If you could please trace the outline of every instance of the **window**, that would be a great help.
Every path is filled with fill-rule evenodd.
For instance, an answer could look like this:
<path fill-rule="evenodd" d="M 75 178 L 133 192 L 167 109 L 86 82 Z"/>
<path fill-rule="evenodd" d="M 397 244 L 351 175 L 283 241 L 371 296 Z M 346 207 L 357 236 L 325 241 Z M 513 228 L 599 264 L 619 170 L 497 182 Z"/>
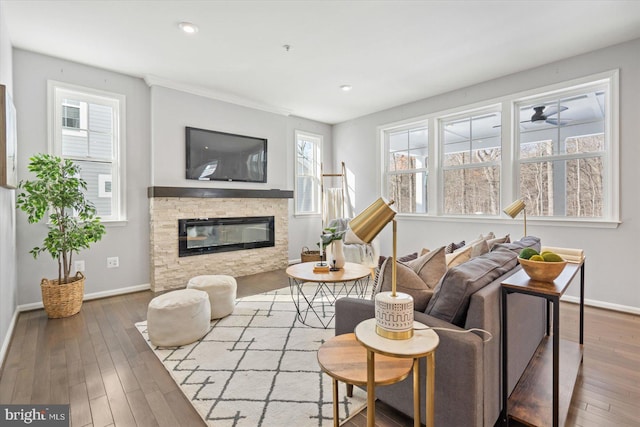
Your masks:
<path fill-rule="evenodd" d="M 519 196 L 525 198 L 528 216 L 591 218 L 604 218 L 607 198 L 605 182 L 607 175 L 607 154 L 610 142 L 607 136 L 608 94 L 606 85 L 598 84 L 589 87 L 569 90 L 549 96 L 516 102 L 517 130 L 516 137 L 519 149 Z"/>
<path fill-rule="evenodd" d="M 428 149 L 428 127 L 423 123 L 418 123 L 399 128 L 384 131 L 385 145 L 386 196 L 395 202 L 394 208 L 400 213 L 427 213 L 427 207 Z"/>
<path fill-rule="evenodd" d="M 68 128 L 75 128 L 80 129 L 80 110 L 79 106 L 67 105 L 63 104 L 62 109 L 62 115 L 63 113 L 62 122 L 62 126 Z"/>
<path fill-rule="evenodd" d="M 500 180 L 501 144 L 501 113 L 497 111 L 487 111 L 470 115 L 465 115 L 439 120 L 440 137 L 442 158 L 441 163 L 442 167 L 443 209 L 444 214 L 481 215 L 498 215 L 500 211 Z"/>
<path fill-rule="evenodd" d="M 123 120 L 125 104 L 124 96 L 56 82 L 49 82 L 51 128 L 52 132 L 51 150 L 53 154 L 69 159 L 80 166 L 81 176 L 87 183 L 87 197 L 94 205 L 102 221 L 116 221 L 125 219 L 124 206 L 124 184 L 120 154 L 123 152 L 124 140 Z"/>
<path fill-rule="evenodd" d="M 320 215 L 321 167 L 321 157 L 323 136 L 299 131 L 295 131 L 295 214 L 300 215 L 313 214 Z"/>
<path fill-rule="evenodd" d="M 427 214 L 434 216 L 466 216 L 503 217 L 502 208 L 517 198 L 525 198 L 528 216 L 551 223 L 558 220 L 580 222 L 619 222 L 619 213 L 618 78 L 618 70 L 600 74 L 496 99 L 480 104 L 459 107 L 445 112 L 437 112 L 409 122 L 390 124 L 380 129 L 380 147 L 382 158 L 381 194 L 395 201 L 398 213 Z"/>

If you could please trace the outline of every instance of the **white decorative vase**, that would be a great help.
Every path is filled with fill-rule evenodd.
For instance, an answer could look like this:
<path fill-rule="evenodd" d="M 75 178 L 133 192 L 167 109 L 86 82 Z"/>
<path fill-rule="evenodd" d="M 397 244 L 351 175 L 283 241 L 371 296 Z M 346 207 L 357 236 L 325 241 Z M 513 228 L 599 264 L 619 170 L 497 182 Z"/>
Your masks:
<path fill-rule="evenodd" d="M 343 242 L 342 240 L 334 240 L 332 243 L 332 254 L 331 263 L 330 267 L 333 267 L 337 269 L 342 269 L 345 264 L 345 260 Z"/>

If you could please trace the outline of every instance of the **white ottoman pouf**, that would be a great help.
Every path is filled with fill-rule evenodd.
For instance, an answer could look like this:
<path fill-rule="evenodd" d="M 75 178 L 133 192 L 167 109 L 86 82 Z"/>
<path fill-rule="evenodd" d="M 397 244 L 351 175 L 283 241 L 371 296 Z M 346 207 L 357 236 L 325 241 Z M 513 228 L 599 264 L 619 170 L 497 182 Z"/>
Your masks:
<path fill-rule="evenodd" d="M 211 306 L 211 319 L 218 319 L 226 316 L 232 313 L 234 309 L 237 290 L 237 282 L 232 276 L 222 275 L 204 275 L 191 278 L 187 285 L 187 289 L 196 289 L 204 291 L 208 293 Z"/>
<path fill-rule="evenodd" d="M 148 305 L 147 318 L 148 335 L 151 343 L 157 346 L 176 346 L 185 345 L 196 341 L 204 336 L 208 332 L 210 325 L 210 307 L 208 293 L 193 289 L 182 289 L 163 294 L 152 299 Z"/>

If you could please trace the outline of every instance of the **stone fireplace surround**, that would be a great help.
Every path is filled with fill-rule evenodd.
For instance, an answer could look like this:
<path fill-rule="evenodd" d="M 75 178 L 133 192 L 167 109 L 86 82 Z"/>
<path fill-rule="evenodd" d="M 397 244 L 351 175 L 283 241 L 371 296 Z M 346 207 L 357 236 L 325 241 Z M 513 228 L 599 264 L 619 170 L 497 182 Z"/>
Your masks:
<path fill-rule="evenodd" d="M 150 256 L 151 290 L 155 292 L 173 289 L 184 288 L 191 277 L 209 274 L 224 274 L 236 277 L 285 268 L 288 264 L 288 199 L 293 197 L 293 191 L 273 190 L 253 190 L 176 187 L 149 187 L 148 192 L 150 211 Z M 275 216 L 275 246 L 238 251 L 214 253 L 180 258 L 178 254 L 178 219 L 214 217 L 241 217 L 244 216 Z"/>

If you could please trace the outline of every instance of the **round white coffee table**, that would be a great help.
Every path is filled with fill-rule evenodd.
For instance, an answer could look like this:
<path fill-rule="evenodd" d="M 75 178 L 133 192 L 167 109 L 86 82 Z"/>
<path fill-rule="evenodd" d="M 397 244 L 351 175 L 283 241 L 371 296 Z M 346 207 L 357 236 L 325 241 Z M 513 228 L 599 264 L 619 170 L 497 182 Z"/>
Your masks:
<path fill-rule="evenodd" d="M 344 267 L 338 271 L 331 271 L 324 273 L 314 273 L 313 268 L 317 262 L 308 262 L 289 266 L 285 271 L 289 278 L 289 282 L 292 299 L 296 307 L 298 320 L 305 325 L 315 327 L 307 318 L 309 313 L 313 313 L 319 322 L 319 327 L 328 328 L 335 315 L 333 306 L 338 298 L 348 296 L 356 296 L 362 298 L 366 292 L 370 275 L 370 268 L 354 263 L 345 263 Z"/>

